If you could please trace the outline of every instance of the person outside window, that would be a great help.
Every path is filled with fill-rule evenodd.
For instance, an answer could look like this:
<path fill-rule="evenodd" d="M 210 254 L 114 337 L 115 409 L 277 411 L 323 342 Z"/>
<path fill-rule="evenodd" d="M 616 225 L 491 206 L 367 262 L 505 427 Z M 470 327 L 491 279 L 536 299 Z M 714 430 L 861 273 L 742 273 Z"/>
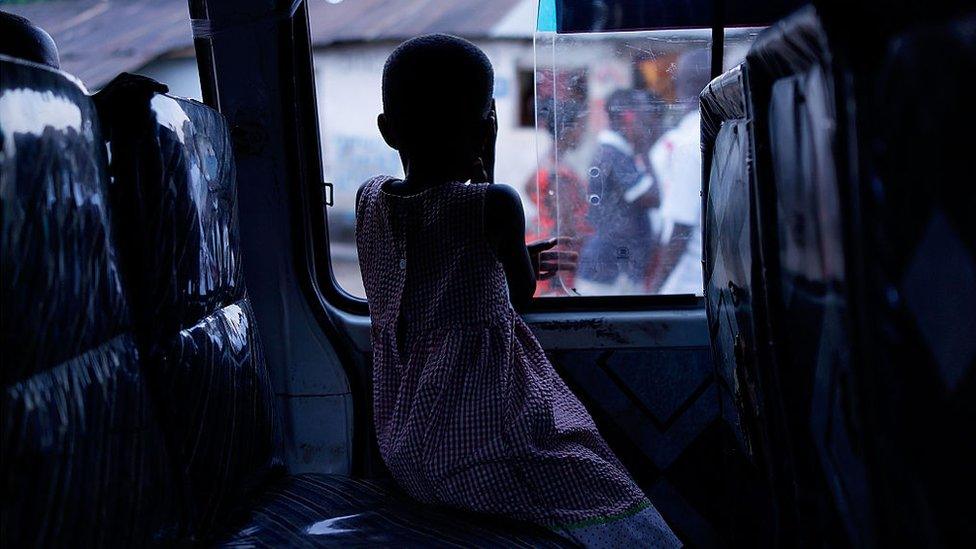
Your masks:
<path fill-rule="evenodd" d="M 644 293 L 645 277 L 656 241 L 649 213 L 660 205 L 659 187 L 647 166 L 647 153 L 654 141 L 656 98 L 645 90 L 630 89 L 614 91 L 607 101 L 609 128 L 598 135 L 599 147 L 589 170 L 588 219 L 595 233 L 581 250 L 575 290 L 581 295 L 631 295 Z"/>

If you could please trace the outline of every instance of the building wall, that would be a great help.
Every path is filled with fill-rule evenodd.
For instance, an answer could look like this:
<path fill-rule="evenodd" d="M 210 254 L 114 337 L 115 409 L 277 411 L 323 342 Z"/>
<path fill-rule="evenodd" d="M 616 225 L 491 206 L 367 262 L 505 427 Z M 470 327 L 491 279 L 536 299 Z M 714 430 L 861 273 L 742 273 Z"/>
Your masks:
<path fill-rule="evenodd" d="M 198 100 L 202 100 L 201 86 L 195 58 L 191 57 L 180 57 L 178 58 L 160 59 L 153 62 L 135 72 L 149 77 L 166 84 L 169 88 L 171 94 Z"/>
<path fill-rule="evenodd" d="M 318 50 L 314 55 L 320 127 L 323 138 L 323 160 L 326 177 L 336 185 L 336 208 L 341 211 L 352 210 L 356 190 L 361 182 L 375 174 L 403 175 L 397 154 L 384 143 L 376 127 L 376 117 L 381 111 L 381 73 L 386 58 L 396 45 L 393 41 L 339 46 Z M 496 173 L 496 180 L 521 187 L 535 171 L 537 164 L 537 145 L 534 127 L 519 127 L 519 70 L 533 71 L 533 52 L 531 40 L 492 40 L 477 43 L 491 58 L 495 71 L 495 93 L 499 124 Z"/>

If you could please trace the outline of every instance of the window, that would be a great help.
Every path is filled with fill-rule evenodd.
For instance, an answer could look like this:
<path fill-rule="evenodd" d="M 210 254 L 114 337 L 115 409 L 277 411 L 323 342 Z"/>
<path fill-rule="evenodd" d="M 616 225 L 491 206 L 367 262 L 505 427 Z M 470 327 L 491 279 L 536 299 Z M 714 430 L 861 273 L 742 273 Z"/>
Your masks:
<path fill-rule="evenodd" d="M 495 73 L 495 95 L 499 125 L 496 179 L 523 190 L 534 178 L 536 163 L 536 136 L 532 90 L 534 7 L 531 2 L 504 2 L 509 7 L 501 10 L 495 3 L 478 0 L 447 0 L 430 3 L 410 0 L 384 3 L 382 19 L 368 12 L 376 3 L 346 0 L 338 3 L 313 2 L 308 5 L 315 72 L 323 166 L 326 180 L 334 184 L 334 204 L 327 212 L 333 273 L 340 288 L 354 297 L 365 298 L 355 244 L 355 195 L 359 185 L 370 177 L 381 174 L 403 176 L 398 155 L 385 144 L 376 128 L 376 117 L 381 111 L 381 79 L 383 66 L 388 55 L 402 41 L 413 36 L 433 32 L 445 32 L 463 36 L 477 44 L 491 59 Z M 527 198 L 525 204 L 527 211 L 533 208 Z"/>
<path fill-rule="evenodd" d="M 538 93 L 540 128 L 549 134 L 550 145 L 539 149 L 536 187 L 537 205 L 533 220 L 536 237 L 571 236 L 580 255 L 578 271 L 567 272 L 539 287 L 542 296 L 604 296 L 702 293 L 700 221 L 700 118 L 698 112 L 698 93 L 711 79 L 711 30 L 692 30 L 560 34 L 540 31 L 536 37 L 536 79 L 552 88 Z"/>
<path fill-rule="evenodd" d="M 701 248 L 701 175 L 699 93 L 711 79 L 711 29 L 684 30 L 559 34 L 541 31 L 536 36 L 536 71 L 539 132 L 548 134 L 549 146 L 540 146 L 535 189 L 525 189 L 534 198 L 533 237 L 571 236 L 580 255 L 578 270 L 539 285 L 539 296 L 702 295 Z M 759 29 L 733 29 L 726 31 L 724 67 L 740 63 Z"/>
<path fill-rule="evenodd" d="M 698 93 L 710 81 L 711 29 L 563 34 L 536 30 L 536 1 L 495 3 L 472 0 L 436 2 L 422 10 L 415 1 L 385 3 L 383 18 L 374 17 L 367 2 L 349 0 L 309 5 L 324 174 L 334 186 L 334 205 L 328 212 L 332 268 L 337 283 L 348 295 L 365 297 L 356 254 L 354 198 L 359 184 L 376 174 L 403 175 L 398 156 L 383 141 L 376 127 L 376 115 L 381 112 L 381 73 L 387 55 L 404 39 L 433 31 L 462 35 L 481 47 L 493 62 L 499 126 L 495 180 L 514 186 L 523 197 L 527 221 L 527 241 L 565 235 L 575 239 L 570 247 L 580 253 L 579 270 L 539 284 L 538 297 L 702 294 L 700 223 L 700 156 Z M 730 30 L 729 41 L 745 45 L 754 34 Z"/>
<path fill-rule="evenodd" d="M 188 5 L 185 0 L 166 0 L 146 3 L 115 0 L 96 2 L 73 2 L 38 0 L 26 0 L 3 6 L 4 10 L 27 18 L 50 34 L 58 47 L 63 70 L 79 78 L 90 91 L 97 91 L 122 71 L 146 75 L 168 85 L 172 94 L 201 100 L 201 90 L 189 20 Z M 125 32 L 119 32 L 120 22 L 124 22 Z"/>
<path fill-rule="evenodd" d="M 535 71 L 532 69 L 520 69 L 518 73 L 519 99 L 519 126 L 534 128 L 536 124 L 536 94 Z"/>

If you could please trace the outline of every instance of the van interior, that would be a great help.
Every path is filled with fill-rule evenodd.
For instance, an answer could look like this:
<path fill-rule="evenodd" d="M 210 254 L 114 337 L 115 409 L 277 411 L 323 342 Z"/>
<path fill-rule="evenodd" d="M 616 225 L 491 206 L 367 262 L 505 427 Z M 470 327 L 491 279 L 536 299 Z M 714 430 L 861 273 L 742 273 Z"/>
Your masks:
<path fill-rule="evenodd" d="M 976 442 L 976 188 L 968 158 L 973 149 L 976 5 L 954 0 L 492 0 L 36 0 L 4 2 L 0 10 L 27 19 L 58 45 L 60 69 L 11 47 L 0 53 L 0 198 L 2 202 L 2 543 L 4 547 L 119 547 L 191 545 L 239 547 L 563 547 L 568 541 L 529 523 L 414 502 L 396 485 L 379 454 L 373 425 L 370 317 L 355 249 L 355 192 L 365 177 L 402 169 L 375 129 L 382 62 L 398 42 L 440 31 L 469 38 L 493 59 L 499 120 L 498 178 L 520 190 L 532 238 L 559 236 L 607 199 L 591 189 L 583 198 L 584 213 L 549 216 L 547 202 L 561 204 L 596 168 L 588 164 L 607 124 L 604 105 L 615 88 L 642 89 L 655 98 L 655 135 L 675 131 L 690 112 L 701 157 L 692 186 L 697 220 L 684 250 L 693 257 L 692 284 L 672 290 L 646 279 L 637 288 L 588 291 L 569 273 L 542 284 L 523 316 L 561 377 L 578 396 L 629 473 L 687 547 L 953 547 L 973 544 Z M 693 49 L 705 57 L 708 77 L 689 94 L 678 85 L 681 61 Z M 665 218 L 649 213 L 656 235 L 672 230 Z M 615 261 L 636 252 L 621 245 Z"/>

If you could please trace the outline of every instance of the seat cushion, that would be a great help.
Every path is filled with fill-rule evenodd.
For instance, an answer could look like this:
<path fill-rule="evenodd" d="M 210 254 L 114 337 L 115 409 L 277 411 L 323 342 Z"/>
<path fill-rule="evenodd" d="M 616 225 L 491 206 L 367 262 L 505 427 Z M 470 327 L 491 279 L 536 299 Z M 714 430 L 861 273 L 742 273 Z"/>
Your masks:
<path fill-rule="evenodd" d="M 161 542 L 177 535 L 174 486 L 163 441 L 153 422 L 144 383 L 138 368 L 138 355 L 131 336 L 126 333 L 57 366 L 6 387 L 0 394 L 0 412 L 3 418 L 1 437 L 3 470 L 0 482 L 3 498 L 0 547 L 106 547 L 111 546 L 132 547 Z"/>
<path fill-rule="evenodd" d="M 278 419 L 253 312 L 243 284 L 238 229 L 235 169 L 228 126 L 219 113 L 197 102 L 160 95 L 132 92 L 100 107 L 110 129 L 114 183 L 111 194 L 123 276 L 129 288 L 137 331 L 147 364 L 147 380 L 161 424 L 189 495 L 187 506 L 194 535 L 202 535 L 255 486 L 262 484 L 280 467 Z"/>
<path fill-rule="evenodd" d="M 175 528 L 172 502 L 174 487 L 167 452 L 152 416 L 114 249 L 106 197 L 105 151 L 93 105 L 78 82 L 62 72 L 0 55 L 0 258 L 2 265 L 0 364 L 0 547 L 142 546 L 170 535 Z"/>
<path fill-rule="evenodd" d="M 755 125 L 757 189 L 757 229 L 768 317 L 769 341 L 790 451 L 790 464 L 795 480 L 796 514 L 801 535 L 824 545 L 873 545 L 869 526 L 874 521 L 863 447 L 870 434 L 863 429 L 865 420 L 857 403 L 858 382 L 857 365 L 851 354 L 850 311 L 842 216 L 849 205 L 842 207 L 842 143 L 837 137 L 842 124 L 837 114 L 835 64 L 819 15 L 813 8 L 806 8 L 763 32 L 747 55 L 750 103 Z"/>
<path fill-rule="evenodd" d="M 553 533 L 534 525 L 431 507 L 414 502 L 398 491 L 391 482 L 359 480 L 337 475 L 306 474 L 286 477 L 246 506 L 234 526 L 217 543 L 225 547 L 285 547 L 354 546 L 439 547 L 562 547 L 571 545 Z"/>

